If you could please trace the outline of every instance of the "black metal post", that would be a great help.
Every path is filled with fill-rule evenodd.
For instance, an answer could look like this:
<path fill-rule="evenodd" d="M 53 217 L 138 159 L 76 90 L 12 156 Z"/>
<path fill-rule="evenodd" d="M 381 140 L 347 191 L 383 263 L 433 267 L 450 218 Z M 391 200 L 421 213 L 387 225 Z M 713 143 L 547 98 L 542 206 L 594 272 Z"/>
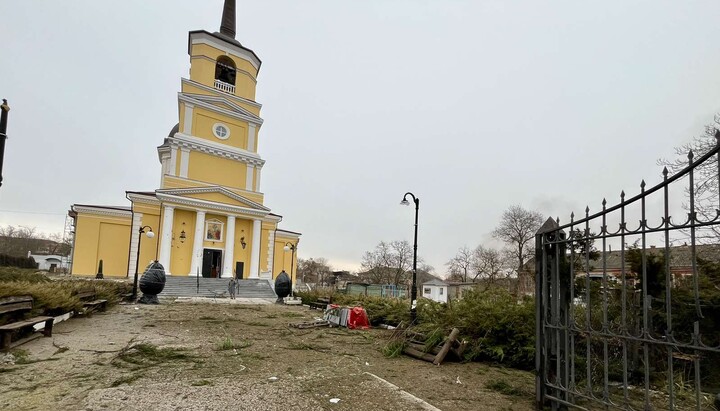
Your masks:
<path fill-rule="evenodd" d="M 420 200 L 414 194 L 407 192 L 404 196 L 401 202 L 402 205 L 408 205 L 407 196 L 410 195 L 415 203 L 415 214 L 414 237 L 414 242 L 413 249 L 414 247 L 413 260 L 413 270 L 411 292 L 411 309 L 410 311 L 412 324 L 416 321 L 417 314 L 416 311 L 417 289 L 416 281 L 417 267 L 417 244 L 418 222 L 419 206 Z"/>
<path fill-rule="evenodd" d="M 153 229 L 149 226 L 144 226 L 139 229 L 138 238 L 138 248 L 136 256 L 136 267 L 134 277 L 132 297 L 133 301 L 135 301 L 137 297 L 138 279 L 139 261 L 142 235 L 145 231 L 146 227 L 151 233 Z"/>
<path fill-rule="evenodd" d="M 293 278 L 294 260 L 294 256 L 296 248 L 297 247 L 293 244 L 289 242 L 285 243 L 285 247 L 287 247 L 292 251 L 291 256 L 291 270 L 290 274 L 291 280 L 291 297 L 294 297 L 293 288 Z M 283 265 L 283 271 L 284 269 L 284 263 Z"/>
<path fill-rule="evenodd" d="M 2 172 L 4 155 L 5 145 L 5 141 L 7 138 L 7 123 L 8 113 L 10 108 L 7 104 L 7 100 L 3 99 L 2 105 L 0 105 L 0 186 L 2 186 L 2 179 L 3 181 Z"/>

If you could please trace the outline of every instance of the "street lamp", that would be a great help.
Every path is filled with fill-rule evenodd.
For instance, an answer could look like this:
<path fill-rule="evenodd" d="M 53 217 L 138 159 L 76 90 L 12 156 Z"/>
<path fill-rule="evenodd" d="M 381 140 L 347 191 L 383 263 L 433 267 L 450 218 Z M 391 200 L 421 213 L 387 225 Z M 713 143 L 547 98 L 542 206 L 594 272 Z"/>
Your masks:
<path fill-rule="evenodd" d="M 414 238 L 413 268 L 411 292 L 411 312 L 410 310 L 412 324 L 416 319 L 416 311 L 417 289 L 416 283 L 417 265 L 417 239 L 418 219 L 419 205 L 420 199 L 410 192 L 407 192 L 399 204 L 409 206 L 410 204 L 407 199 L 408 195 L 411 196 L 415 205 L 415 215 Z"/>
<path fill-rule="evenodd" d="M 287 242 L 283 248 L 284 252 L 292 250 L 291 261 L 291 274 L 290 272 L 291 280 L 291 297 L 294 297 L 293 288 L 293 276 L 294 260 L 294 256 L 296 248 L 296 245 L 289 242 Z"/>
<path fill-rule="evenodd" d="M 155 234 L 154 233 L 151 227 L 146 225 L 147 226 L 140 227 L 138 236 L 138 248 L 136 258 L 136 266 L 134 278 L 132 297 L 133 301 L 135 301 L 137 297 L 138 277 L 139 260 L 140 254 L 140 249 L 142 234 L 145 233 L 148 238 L 153 238 Z M 147 229 L 147 232 L 144 230 Z"/>

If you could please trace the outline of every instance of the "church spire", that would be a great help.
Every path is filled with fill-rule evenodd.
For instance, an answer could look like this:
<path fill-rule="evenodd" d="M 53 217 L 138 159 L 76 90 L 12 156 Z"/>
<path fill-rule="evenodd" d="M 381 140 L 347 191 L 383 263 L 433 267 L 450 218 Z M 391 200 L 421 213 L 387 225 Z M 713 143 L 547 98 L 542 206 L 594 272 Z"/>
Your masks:
<path fill-rule="evenodd" d="M 224 5 L 220 30 L 220 33 L 228 36 L 234 39 L 236 34 L 235 30 L 236 28 L 236 12 L 235 7 L 236 3 L 235 0 L 225 0 Z"/>

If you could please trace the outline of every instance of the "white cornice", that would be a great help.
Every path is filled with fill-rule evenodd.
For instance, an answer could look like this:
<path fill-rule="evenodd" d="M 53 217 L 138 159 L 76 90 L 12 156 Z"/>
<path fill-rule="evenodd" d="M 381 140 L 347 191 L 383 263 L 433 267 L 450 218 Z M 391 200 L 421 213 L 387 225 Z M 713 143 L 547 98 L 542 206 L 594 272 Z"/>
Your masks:
<path fill-rule="evenodd" d="M 128 197 L 133 203 L 144 204 L 159 205 L 160 201 L 153 195 L 149 195 L 134 193 L 128 193 Z"/>
<path fill-rule="evenodd" d="M 261 62 L 253 53 L 248 50 L 241 47 L 235 46 L 220 40 L 213 36 L 209 33 L 200 31 L 201 32 L 190 32 L 190 42 L 192 45 L 197 44 L 206 44 L 229 54 L 242 58 L 250 63 L 257 70 L 259 70 Z"/>
<path fill-rule="evenodd" d="M 276 232 L 276 238 L 291 239 L 298 240 L 298 243 L 301 235 L 300 233 L 289 232 L 281 229 L 277 229 Z"/>
<path fill-rule="evenodd" d="M 220 186 L 212 186 L 208 187 L 177 188 L 173 189 L 164 189 L 156 190 L 156 194 L 161 194 L 181 196 L 192 194 L 219 193 L 244 204 L 257 210 L 270 211 L 270 209 L 260 204 Z"/>
<path fill-rule="evenodd" d="M 74 205 L 70 208 L 75 212 L 78 213 L 98 215 L 106 216 L 121 217 L 131 217 L 131 211 L 127 210 L 122 210 L 111 208 L 90 207 Z"/>
<path fill-rule="evenodd" d="M 257 154 L 241 149 L 214 142 L 178 132 L 172 137 L 168 138 L 170 145 L 176 148 L 186 148 L 205 153 L 238 161 L 262 168 L 265 162 Z"/>
<path fill-rule="evenodd" d="M 222 97 L 209 96 L 188 94 L 180 92 L 178 95 L 178 101 L 189 104 L 222 114 L 254 124 L 259 125 L 263 124 L 263 119 L 253 114 L 227 99 Z M 211 102 L 227 104 L 233 108 L 233 110 L 223 108 L 211 103 Z"/>
<path fill-rule="evenodd" d="M 215 93 L 219 94 L 220 92 L 218 90 L 195 81 L 185 78 L 181 78 L 181 86 L 186 84 L 190 86 L 199 88 L 206 91 Z M 246 99 L 235 95 L 223 94 L 223 97 L 238 101 L 247 104 L 257 107 L 258 109 L 262 108 L 262 104 L 259 103 L 252 100 Z"/>
<path fill-rule="evenodd" d="M 258 217 L 264 217 L 268 215 L 268 211 L 264 210 L 260 210 L 230 205 L 204 200 L 178 196 L 169 194 L 165 194 L 158 192 L 156 197 L 166 206 L 170 206 L 174 205 L 187 206 L 194 209 L 203 209 L 207 210 L 220 211 L 234 215 L 237 217 L 249 216 Z"/>
<path fill-rule="evenodd" d="M 212 183 L 204 181 L 181 177 L 168 175 L 169 179 L 179 180 L 185 182 L 194 183 L 192 184 L 200 185 L 203 187 L 216 187 L 217 185 L 216 183 Z M 223 187 L 236 194 L 245 196 L 242 193 L 246 193 L 250 195 L 257 195 L 264 196 L 264 193 L 257 191 L 251 191 L 233 187 L 231 188 Z M 182 187 L 185 188 L 190 188 L 188 187 Z M 241 194 L 238 194 L 239 191 Z"/>

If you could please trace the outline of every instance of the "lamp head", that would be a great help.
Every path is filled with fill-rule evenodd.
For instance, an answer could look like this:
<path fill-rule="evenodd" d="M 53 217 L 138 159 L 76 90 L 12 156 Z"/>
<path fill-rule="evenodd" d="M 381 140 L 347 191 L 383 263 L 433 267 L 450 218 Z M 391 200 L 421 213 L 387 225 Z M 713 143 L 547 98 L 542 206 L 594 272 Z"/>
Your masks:
<path fill-rule="evenodd" d="M 153 238 L 155 235 L 153 231 L 148 231 L 147 230 L 146 235 L 148 238 Z"/>
<path fill-rule="evenodd" d="M 291 248 L 287 245 L 286 244 L 283 248 L 284 251 L 289 251 L 290 249 Z"/>
<path fill-rule="evenodd" d="M 400 205 L 407 206 L 411 205 L 410 204 L 407 200 L 408 199 L 404 198 L 403 199 L 400 203 Z"/>

